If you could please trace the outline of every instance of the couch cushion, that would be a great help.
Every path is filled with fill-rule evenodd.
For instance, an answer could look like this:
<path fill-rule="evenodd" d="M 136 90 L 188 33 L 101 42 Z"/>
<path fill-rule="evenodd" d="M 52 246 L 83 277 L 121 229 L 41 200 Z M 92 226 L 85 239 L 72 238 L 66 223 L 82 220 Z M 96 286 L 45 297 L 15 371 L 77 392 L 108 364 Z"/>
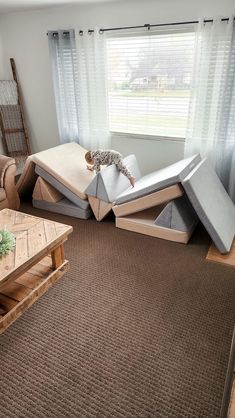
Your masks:
<path fill-rule="evenodd" d="M 6 199 L 6 194 L 4 189 L 2 188 L 0 188 L 0 202 Z"/>
<path fill-rule="evenodd" d="M 8 167 L 15 164 L 15 160 L 12 158 L 7 156 L 1 155 L 0 156 L 0 186 L 1 188 L 4 187 L 4 179 L 6 172 L 8 168 Z"/>

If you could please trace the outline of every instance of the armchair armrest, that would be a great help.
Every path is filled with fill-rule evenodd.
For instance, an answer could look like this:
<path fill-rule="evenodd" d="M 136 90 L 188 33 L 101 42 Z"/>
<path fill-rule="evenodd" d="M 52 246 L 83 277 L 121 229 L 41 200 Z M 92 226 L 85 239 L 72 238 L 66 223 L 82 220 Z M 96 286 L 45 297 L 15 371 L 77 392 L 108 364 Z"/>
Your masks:
<path fill-rule="evenodd" d="M 4 180 L 5 174 L 9 166 L 14 165 L 15 165 L 15 160 L 13 158 L 2 155 L 0 155 L 0 187 L 4 187 Z"/>
<path fill-rule="evenodd" d="M 0 187 L 4 188 L 5 190 L 7 200 L 8 204 L 8 207 L 15 210 L 19 209 L 20 203 L 19 196 L 16 187 L 15 182 L 16 166 L 15 161 L 13 158 L 1 155 L 0 156 Z"/>

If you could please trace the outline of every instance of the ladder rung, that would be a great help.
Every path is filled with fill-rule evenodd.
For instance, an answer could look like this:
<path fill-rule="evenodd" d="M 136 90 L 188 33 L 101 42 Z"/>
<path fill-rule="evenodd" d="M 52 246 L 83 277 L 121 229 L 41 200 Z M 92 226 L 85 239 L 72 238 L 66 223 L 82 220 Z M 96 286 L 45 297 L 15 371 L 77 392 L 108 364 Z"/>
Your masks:
<path fill-rule="evenodd" d="M 5 134 L 9 134 L 14 133 L 24 132 L 24 129 L 22 128 L 12 128 L 8 129 L 4 129 Z"/>

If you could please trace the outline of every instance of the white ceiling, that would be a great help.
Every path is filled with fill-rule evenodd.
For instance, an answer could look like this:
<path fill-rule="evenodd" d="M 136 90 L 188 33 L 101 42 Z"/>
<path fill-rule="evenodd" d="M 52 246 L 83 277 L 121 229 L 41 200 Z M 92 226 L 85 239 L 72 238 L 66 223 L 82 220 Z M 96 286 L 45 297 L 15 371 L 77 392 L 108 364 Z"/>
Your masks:
<path fill-rule="evenodd" d="M 0 13 L 5 13 L 19 11 L 37 9 L 62 5 L 83 4 L 106 2 L 118 1 L 116 0 L 0 0 Z"/>

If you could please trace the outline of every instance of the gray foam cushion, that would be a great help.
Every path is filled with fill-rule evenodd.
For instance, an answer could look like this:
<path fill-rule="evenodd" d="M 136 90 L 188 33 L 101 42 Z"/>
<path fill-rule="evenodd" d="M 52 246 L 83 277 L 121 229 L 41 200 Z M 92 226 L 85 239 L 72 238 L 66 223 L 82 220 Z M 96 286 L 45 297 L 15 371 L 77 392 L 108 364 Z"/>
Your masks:
<path fill-rule="evenodd" d="M 116 199 L 116 204 L 121 204 L 139 198 L 167 187 L 182 181 L 188 174 L 201 160 L 200 154 L 197 154 L 192 157 L 179 161 L 169 166 L 144 176 L 137 181 L 134 188 L 129 188 L 120 194 Z"/>
<path fill-rule="evenodd" d="M 198 216 L 208 232 L 217 248 L 222 253 L 227 253 L 230 251 L 235 232 L 235 207 L 214 170 L 205 158 L 183 181 L 182 184 Z"/>
<path fill-rule="evenodd" d="M 184 195 L 168 203 L 159 215 L 155 221 L 156 225 L 164 227 L 183 232 L 191 233 L 195 227 L 198 221 L 198 217 L 193 208 L 189 200 L 186 195 Z"/>
<path fill-rule="evenodd" d="M 117 169 L 115 165 L 110 165 L 110 166 L 103 168 L 100 173 L 98 173 L 86 190 L 86 194 L 90 196 L 94 196 L 102 200 L 110 203 L 114 202 L 117 196 L 125 190 L 130 188 L 130 183 L 126 176 L 125 176 Z M 137 161 L 135 155 L 129 155 L 128 157 L 124 158 L 123 162 L 130 172 L 137 180 L 140 179 L 141 175 Z"/>
<path fill-rule="evenodd" d="M 50 184 L 61 193 L 69 200 L 79 207 L 83 209 L 88 209 L 90 203 L 86 200 L 81 199 L 80 197 L 76 195 L 71 191 L 64 185 L 54 177 L 45 170 L 40 167 L 40 166 L 36 165 L 35 170 L 36 174 L 37 174 Z"/>
<path fill-rule="evenodd" d="M 69 216 L 75 217 L 81 219 L 88 219 L 91 215 L 92 211 L 88 208 L 89 209 L 83 209 L 74 204 L 70 201 L 65 198 L 55 203 L 38 200 L 33 199 L 33 206 L 37 208 Z"/>

